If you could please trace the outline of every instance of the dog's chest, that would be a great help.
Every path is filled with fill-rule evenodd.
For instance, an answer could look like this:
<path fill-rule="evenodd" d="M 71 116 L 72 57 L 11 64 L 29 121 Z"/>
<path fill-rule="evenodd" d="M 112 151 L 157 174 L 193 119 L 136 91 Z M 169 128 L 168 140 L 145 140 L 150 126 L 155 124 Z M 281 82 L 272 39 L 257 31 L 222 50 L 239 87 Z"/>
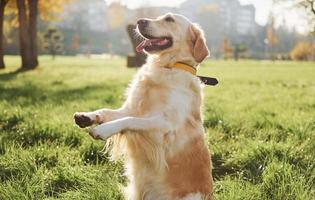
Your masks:
<path fill-rule="evenodd" d="M 141 116 L 150 114 L 156 112 L 166 111 L 168 109 L 174 109 L 179 110 L 175 107 L 181 107 L 181 110 L 186 110 L 190 108 L 192 98 L 194 94 L 187 86 L 187 88 L 175 82 L 155 82 L 147 78 L 143 79 L 137 80 L 135 84 L 130 88 L 128 95 L 128 101 L 129 105 L 132 109 L 132 110 L 136 112 L 135 114 Z"/>

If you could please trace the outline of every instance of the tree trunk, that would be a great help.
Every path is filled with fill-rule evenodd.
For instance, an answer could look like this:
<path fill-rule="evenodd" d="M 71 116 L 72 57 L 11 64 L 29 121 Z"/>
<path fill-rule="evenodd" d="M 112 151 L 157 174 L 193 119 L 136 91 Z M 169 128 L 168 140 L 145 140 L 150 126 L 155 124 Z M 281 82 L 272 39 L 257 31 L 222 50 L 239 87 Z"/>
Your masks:
<path fill-rule="evenodd" d="M 3 40 L 4 40 L 3 35 L 3 31 L 4 15 L 5 7 L 8 1 L 9 0 L 0 0 L 0 69 L 4 69 L 5 68 L 4 57 Z"/>
<path fill-rule="evenodd" d="M 34 68 L 34 63 L 32 63 L 31 58 L 31 54 L 30 37 L 28 29 L 27 17 L 26 10 L 25 0 L 16 0 L 18 10 L 19 30 L 19 34 L 20 52 L 22 60 L 22 64 L 21 68 L 24 69 L 30 69 Z"/>
<path fill-rule="evenodd" d="M 34 67 L 38 66 L 38 59 L 37 40 L 37 25 L 38 7 L 38 1 L 40 0 L 28 0 L 29 12 L 29 31 L 30 39 L 31 57 L 31 61 Z"/>

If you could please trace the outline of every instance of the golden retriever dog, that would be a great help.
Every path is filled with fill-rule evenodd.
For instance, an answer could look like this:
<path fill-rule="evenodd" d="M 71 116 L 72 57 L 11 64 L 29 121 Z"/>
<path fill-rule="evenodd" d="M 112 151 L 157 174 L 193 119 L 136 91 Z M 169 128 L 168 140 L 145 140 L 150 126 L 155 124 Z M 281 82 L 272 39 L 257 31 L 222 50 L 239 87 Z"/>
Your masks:
<path fill-rule="evenodd" d="M 190 22 L 185 16 L 169 13 L 154 19 L 140 19 L 137 23 L 136 31 L 143 39 L 136 51 L 144 51 L 148 56 L 147 61 L 135 76 L 128 90 L 126 100 L 120 109 L 103 109 L 92 112 L 78 112 L 74 114 L 75 123 L 83 128 L 96 124 L 88 129 L 91 136 L 96 139 L 107 140 L 107 144 L 110 149 L 113 159 L 117 159 L 122 155 L 125 161 L 126 173 L 129 181 L 126 190 L 126 199 L 135 200 L 199 200 L 212 198 L 213 186 L 211 160 L 205 139 L 202 116 L 202 83 L 195 74 L 197 67 L 209 54 L 203 32 L 196 24 Z"/>

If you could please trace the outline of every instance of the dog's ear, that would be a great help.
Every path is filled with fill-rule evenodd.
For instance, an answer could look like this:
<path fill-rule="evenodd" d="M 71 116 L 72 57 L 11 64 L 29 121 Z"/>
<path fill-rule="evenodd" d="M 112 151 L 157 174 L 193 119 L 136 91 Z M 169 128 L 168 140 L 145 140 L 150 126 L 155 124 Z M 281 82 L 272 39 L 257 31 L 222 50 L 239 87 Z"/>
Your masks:
<path fill-rule="evenodd" d="M 194 24 L 191 24 L 189 28 L 189 40 L 192 54 L 196 62 L 201 63 L 210 53 L 206 44 L 206 42 L 203 31 L 201 29 L 198 25 Z"/>

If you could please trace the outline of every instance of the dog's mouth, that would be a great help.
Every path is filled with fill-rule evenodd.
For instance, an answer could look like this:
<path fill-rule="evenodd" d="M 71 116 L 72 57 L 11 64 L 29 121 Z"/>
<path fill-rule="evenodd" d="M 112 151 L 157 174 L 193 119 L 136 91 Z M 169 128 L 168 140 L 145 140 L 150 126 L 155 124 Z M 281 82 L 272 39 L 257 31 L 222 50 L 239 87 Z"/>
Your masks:
<path fill-rule="evenodd" d="M 173 42 L 171 37 L 154 37 L 150 35 L 141 33 L 141 37 L 142 36 L 144 40 L 136 47 L 136 51 L 138 52 L 142 52 L 144 50 L 148 52 L 153 51 L 159 51 L 164 50 L 171 47 L 173 43 Z"/>

